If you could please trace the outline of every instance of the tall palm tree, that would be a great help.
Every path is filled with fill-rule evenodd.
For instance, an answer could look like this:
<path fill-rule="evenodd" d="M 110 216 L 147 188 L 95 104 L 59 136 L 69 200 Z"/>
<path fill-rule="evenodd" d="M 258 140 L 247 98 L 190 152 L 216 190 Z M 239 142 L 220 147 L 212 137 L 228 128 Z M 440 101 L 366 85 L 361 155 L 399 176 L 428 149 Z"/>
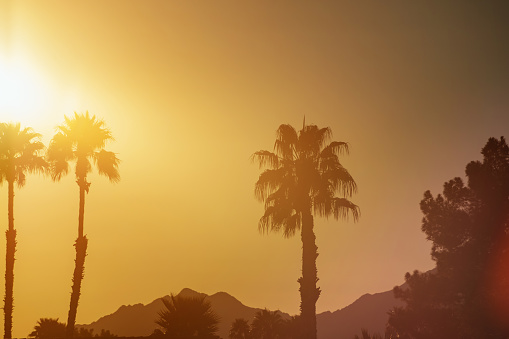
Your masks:
<path fill-rule="evenodd" d="M 104 150 L 106 142 L 113 140 L 110 130 L 105 127 L 105 123 L 94 116 L 90 116 L 88 111 L 84 114 L 75 113 L 72 119 L 64 115 L 65 123 L 57 127 L 57 132 L 52 139 L 47 150 L 47 158 L 50 164 L 51 176 L 54 181 L 58 181 L 69 172 L 69 162 L 75 161 L 75 171 L 76 181 L 79 187 L 79 207 L 78 236 L 75 243 L 76 256 L 67 326 L 66 335 L 69 339 L 73 337 L 77 310 L 81 287 L 81 283 L 84 275 L 84 264 L 88 240 L 83 231 L 85 196 L 89 191 L 90 184 L 87 180 L 87 175 L 92 171 L 92 161 L 97 167 L 98 173 L 106 176 L 111 182 L 118 182 L 120 178 L 118 170 L 119 161 L 114 153 Z"/>
<path fill-rule="evenodd" d="M 215 339 L 220 338 L 215 334 L 218 330 L 219 317 L 213 311 L 209 302 L 203 297 L 185 297 L 178 295 L 177 296 L 171 295 L 169 300 L 165 299 L 161 299 L 166 308 L 159 312 L 159 317 L 155 322 L 164 329 L 164 334 L 170 338 L 189 339 L 193 338 L 208 339 Z"/>
<path fill-rule="evenodd" d="M 303 251 L 302 256 L 302 277 L 298 279 L 300 285 L 301 303 L 300 307 L 304 331 L 303 336 L 307 339 L 316 339 L 316 302 L 320 294 L 320 289 L 316 287 L 317 279 L 316 259 L 318 255 L 315 240 L 313 215 L 327 217 L 332 216 L 336 219 L 345 218 L 351 213 L 355 222 L 360 214 L 360 208 L 347 199 L 358 190 L 354 179 L 338 160 L 340 154 L 348 153 L 348 144 L 344 142 L 332 142 L 327 144 L 332 135 L 331 128 L 319 128 L 314 125 L 306 125 L 304 121 L 303 128 L 298 133 L 292 126 L 285 124 L 279 126 L 273 152 L 262 150 L 253 154 L 253 159 L 259 162 L 260 168 L 268 167 L 260 176 L 255 185 L 255 193 L 258 199 L 265 202 L 265 212 L 259 223 L 260 232 L 281 231 L 285 237 L 292 237 L 300 228 Z M 342 196 L 336 198 L 335 193 Z"/>
<path fill-rule="evenodd" d="M 41 154 L 45 146 L 39 141 L 40 135 L 36 133 L 30 128 L 21 129 L 20 123 L 0 123 L 0 183 L 7 180 L 8 186 L 8 229 L 6 232 L 6 262 L 5 285 L 4 314 L 4 338 L 10 339 L 12 335 L 13 290 L 16 238 L 16 231 L 14 227 L 13 204 L 14 206 L 14 182 L 20 188 L 25 185 L 27 173 L 42 172 L 47 168 L 47 164 Z"/>
<path fill-rule="evenodd" d="M 257 312 L 256 313 L 252 323 L 252 335 L 253 339 L 278 339 L 282 336 L 282 332 L 284 328 L 284 323 L 282 319 L 279 311 L 272 311 L 265 309 Z"/>
<path fill-rule="evenodd" d="M 249 339 L 250 337 L 250 328 L 249 324 L 247 320 L 242 318 L 236 318 L 232 324 L 229 333 L 229 339 Z"/>

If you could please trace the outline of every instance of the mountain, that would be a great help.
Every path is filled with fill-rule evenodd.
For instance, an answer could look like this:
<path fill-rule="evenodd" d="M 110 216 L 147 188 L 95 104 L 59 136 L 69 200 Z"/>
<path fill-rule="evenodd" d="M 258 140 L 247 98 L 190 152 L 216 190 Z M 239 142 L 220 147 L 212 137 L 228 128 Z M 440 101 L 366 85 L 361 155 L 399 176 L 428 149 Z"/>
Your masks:
<path fill-rule="evenodd" d="M 395 306 L 403 305 L 402 301 L 394 299 L 392 291 L 388 291 L 380 293 L 364 295 L 348 306 L 334 312 L 325 312 L 317 315 L 318 339 L 351 339 L 356 334 L 360 334 L 361 328 L 366 328 L 370 333 L 377 332 L 383 333 L 388 317 L 387 312 Z M 154 321 L 158 317 L 158 313 L 164 306 L 160 298 L 146 305 L 139 304 L 120 307 L 116 312 L 103 317 L 88 325 L 76 325 L 88 329 L 93 329 L 95 333 L 100 333 L 101 329 L 109 330 L 116 335 L 128 337 L 135 336 L 149 336 L 158 326 Z M 246 318 L 250 323 L 259 309 L 246 306 L 229 294 L 224 292 L 219 292 L 210 296 L 185 288 L 178 295 L 189 297 L 197 297 L 204 296 L 211 304 L 213 309 L 221 319 L 218 334 L 223 338 L 228 338 L 229 329 L 235 318 Z M 283 313 L 283 317 L 288 318 L 289 314 Z M 165 300 L 170 298 L 166 295 Z"/>
<path fill-rule="evenodd" d="M 365 294 L 348 306 L 334 312 L 325 312 L 317 315 L 317 321 L 318 335 L 319 339 L 351 339 L 356 335 L 360 335 L 361 329 L 364 328 L 370 333 L 378 332 L 383 335 L 388 318 L 388 311 L 396 306 L 403 306 L 404 302 L 394 298 L 392 290 L 374 294 Z"/>
<path fill-rule="evenodd" d="M 154 323 L 158 316 L 158 312 L 164 308 L 163 303 L 160 298 L 146 305 L 138 304 L 126 306 L 122 306 L 115 312 L 109 315 L 105 316 L 90 324 L 86 325 L 77 325 L 77 327 L 82 327 L 88 329 L 93 329 L 95 333 L 100 333 L 101 329 L 110 330 L 110 332 L 119 336 L 132 337 L 147 336 L 160 326 Z M 233 321 L 237 318 L 245 318 L 251 322 L 255 314 L 260 309 L 247 307 L 226 292 L 219 292 L 210 296 L 185 288 L 177 295 L 188 297 L 203 297 L 210 302 L 214 311 L 220 318 L 219 329 L 218 334 L 223 338 L 227 338 L 230 327 Z M 289 317 L 289 314 L 282 313 L 284 317 Z M 169 296 L 165 296 L 164 299 L 169 299 Z"/>

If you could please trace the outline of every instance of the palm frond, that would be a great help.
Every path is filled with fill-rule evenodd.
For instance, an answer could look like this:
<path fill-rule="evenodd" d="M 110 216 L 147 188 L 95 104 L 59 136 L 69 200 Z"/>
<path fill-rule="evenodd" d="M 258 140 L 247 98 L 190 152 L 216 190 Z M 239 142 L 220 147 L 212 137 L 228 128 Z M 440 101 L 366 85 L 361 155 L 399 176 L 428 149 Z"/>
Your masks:
<path fill-rule="evenodd" d="M 322 173 L 322 179 L 328 182 L 333 190 L 333 192 L 343 195 L 345 197 L 350 197 L 357 192 L 357 185 L 355 181 L 348 171 L 341 164 L 337 163 L 335 168 L 329 168 Z"/>
<path fill-rule="evenodd" d="M 49 166 L 50 175 L 54 181 L 58 181 L 65 175 L 69 172 L 69 161 L 76 159 L 73 150 L 73 144 L 71 139 L 67 137 L 65 130 L 59 129 L 60 132 L 54 135 L 48 147 L 46 154 L 46 159 L 50 165 Z"/>
<path fill-rule="evenodd" d="M 326 143 L 326 142 L 332 138 L 332 131 L 330 127 L 323 127 L 325 128 L 318 129 L 316 132 L 316 137 L 317 141 L 316 141 L 319 146 L 320 149 L 322 149 Z"/>
<path fill-rule="evenodd" d="M 320 151 L 328 140 L 332 137 L 332 130 L 328 127 L 319 129 L 316 125 L 306 125 L 299 133 L 299 138 L 298 142 L 300 154 L 301 157 L 313 157 L 321 153 Z"/>
<path fill-rule="evenodd" d="M 323 148 L 322 152 L 320 154 L 320 158 L 324 158 L 329 157 L 335 155 L 337 156 L 345 154 L 348 155 L 349 153 L 349 144 L 346 142 L 341 142 L 333 141 Z"/>
<path fill-rule="evenodd" d="M 271 194 L 281 186 L 284 180 L 286 169 L 281 167 L 277 169 L 272 169 L 266 170 L 260 174 L 258 181 L 255 184 L 255 196 L 259 201 L 263 201 Z"/>
<path fill-rule="evenodd" d="M 19 123 L 0 124 L 0 183 L 5 180 L 16 182 L 20 188 L 26 183 L 26 173 L 45 172 L 47 165 L 41 154 L 45 147 L 39 140 L 41 135 L 35 132 L 29 127 L 22 129 Z"/>
<path fill-rule="evenodd" d="M 288 195 L 287 189 L 280 188 L 268 197 L 267 197 L 265 205 L 265 212 L 259 222 L 259 231 L 262 233 L 274 232 L 276 233 L 282 230 L 285 237 L 290 237 L 294 235 L 296 230 L 300 229 L 301 222 L 300 213 L 297 212 L 294 206 L 293 197 Z"/>
<path fill-rule="evenodd" d="M 104 175 L 112 182 L 116 183 L 120 181 L 120 175 L 118 170 L 120 161 L 117 157 L 115 153 L 104 150 L 101 150 L 95 154 L 94 160 L 95 160 L 98 170 L 99 174 Z"/>
<path fill-rule="evenodd" d="M 274 169 L 279 167 L 279 162 L 280 164 L 279 157 L 274 153 L 269 151 L 263 150 L 254 153 L 251 157 L 251 161 L 255 162 L 256 160 L 259 164 L 259 168 L 267 167 L 274 168 Z"/>
<path fill-rule="evenodd" d="M 360 208 L 345 198 L 327 198 L 323 199 L 315 199 L 314 210 L 315 214 L 327 218 L 332 214 L 336 220 L 340 219 L 348 219 L 350 213 L 351 213 L 355 222 L 359 220 L 360 214 Z"/>
<path fill-rule="evenodd" d="M 281 124 L 276 133 L 277 137 L 274 146 L 274 150 L 277 155 L 284 159 L 293 159 L 295 156 L 295 149 L 298 142 L 298 135 L 295 129 L 291 125 L 285 124 Z"/>

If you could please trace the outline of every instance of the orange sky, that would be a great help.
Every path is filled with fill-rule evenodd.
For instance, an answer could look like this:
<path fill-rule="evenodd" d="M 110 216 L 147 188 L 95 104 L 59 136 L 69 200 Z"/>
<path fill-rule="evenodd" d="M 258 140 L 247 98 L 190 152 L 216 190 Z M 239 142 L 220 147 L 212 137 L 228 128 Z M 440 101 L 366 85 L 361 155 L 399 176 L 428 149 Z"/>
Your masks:
<path fill-rule="evenodd" d="M 272 148 L 276 128 L 283 122 L 299 127 L 305 114 L 306 122 L 333 128 L 334 139 L 351 143 L 351 155 L 341 159 L 358 183 L 359 193 L 351 199 L 362 208 L 360 223 L 315 220 L 319 251 L 318 272 L 322 293 L 317 305 L 318 312 L 342 308 L 363 294 L 385 291 L 402 282 L 405 271 L 432 269 L 429 247 L 420 228 L 419 202 L 425 189 L 438 193 L 444 181 L 463 174 L 466 163 L 480 157 L 479 151 L 490 136 L 509 135 L 509 47 L 505 35 L 508 10 L 497 5 L 431 2 L 355 3 L 287 1 L 268 2 L 200 1 L 16 2 L 2 1 L 0 11 L 0 121 L 19 121 L 43 134 L 46 144 L 65 114 L 88 111 L 104 119 L 117 139 L 106 148 L 119 154 L 122 181 L 114 186 L 105 178 L 92 175 L 85 211 L 85 232 L 90 239 L 77 323 L 88 323 L 114 311 L 122 304 L 145 303 L 188 286 L 205 294 L 226 291 L 250 306 L 298 313 L 301 246 L 299 236 L 288 240 L 279 235 L 261 236 L 256 227 L 264 207 L 254 199 L 253 187 L 260 171 L 248 158 L 255 150 Z M 78 188 L 71 175 L 58 183 L 32 175 L 15 197 L 15 226 L 18 230 L 14 292 L 14 337 L 25 337 L 40 317 L 67 318 L 77 228 Z M 0 226 L 7 227 L 7 187 L 0 187 Z M 5 248 L 5 238 L 0 236 L 0 249 Z M 6 270 L 1 259 L 0 272 Z"/>

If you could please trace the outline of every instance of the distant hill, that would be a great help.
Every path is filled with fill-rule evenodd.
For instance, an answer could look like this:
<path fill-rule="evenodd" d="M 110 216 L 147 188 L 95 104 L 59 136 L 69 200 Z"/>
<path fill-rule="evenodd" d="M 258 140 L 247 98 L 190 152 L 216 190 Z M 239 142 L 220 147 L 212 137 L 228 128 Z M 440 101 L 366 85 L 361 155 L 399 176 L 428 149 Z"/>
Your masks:
<path fill-rule="evenodd" d="M 317 319 L 318 335 L 319 339 L 352 339 L 356 334 L 360 336 L 361 329 L 365 328 L 371 333 L 379 332 L 383 335 L 388 318 L 388 311 L 396 306 L 403 306 L 404 302 L 394 298 L 392 290 L 374 294 L 365 294 L 348 306 L 334 312 L 325 312 L 317 315 Z"/>
<path fill-rule="evenodd" d="M 154 323 L 158 316 L 158 312 L 165 307 L 160 299 L 170 299 L 169 295 L 158 299 L 146 305 L 140 304 L 126 306 L 122 306 L 115 312 L 109 315 L 102 317 L 96 321 L 88 325 L 76 325 L 88 329 L 93 329 L 95 333 L 100 333 L 101 329 L 106 329 L 119 336 L 147 336 L 160 326 Z M 244 318 L 250 321 L 254 318 L 255 313 L 261 309 L 247 307 L 235 298 L 224 292 L 219 292 L 210 296 L 185 288 L 177 295 L 191 297 L 196 297 L 205 296 L 205 299 L 210 302 L 215 313 L 220 317 L 220 321 L 218 334 L 223 338 L 227 338 L 230 326 L 236 318 Z M 283 313 L 284 318 L 290 316 L 287 314 Z"/>
<path fill-rule="evenodd" d="M 393 307 L 402 305 L 402 302 L 393 298 L 392 290 L 381 293 L 373 294 L 365 294 L 350 305 L 334 312 L 325 312 L 317 315 L 318 339 L 352 339 L 355 334 L 360 334 L 361 328 L 365 328 L 371 332 L 383 332 L 388 318 L 387 312 Z M 76 325 L 88 329 L 93 329 L 95 333 L 100 333 L 101 328 L 109 331 L 119 336 L 148 336 L 159 326 L 154 323 L 159 311 L 164 307 L 160 297 L 147 305 L 139 304 L 120 307 L 116 312 L 103 317 L 88 325 Z M 224 292 L 219 292 L 210 296 L 185 288 L 178 295 L 193 297 L 202 296 L 211 303 L 213 309 L 221 319 L 218 333 L 221 337 L 226 339 L 232 322 L 237 318 L 246 318 L 250 323 L 259 309 L 246 306 L 229 294 Z M 285 312 L 282 317 L 290 317 Z M 169 295 L 162 298 L 169 299 Z"/>

